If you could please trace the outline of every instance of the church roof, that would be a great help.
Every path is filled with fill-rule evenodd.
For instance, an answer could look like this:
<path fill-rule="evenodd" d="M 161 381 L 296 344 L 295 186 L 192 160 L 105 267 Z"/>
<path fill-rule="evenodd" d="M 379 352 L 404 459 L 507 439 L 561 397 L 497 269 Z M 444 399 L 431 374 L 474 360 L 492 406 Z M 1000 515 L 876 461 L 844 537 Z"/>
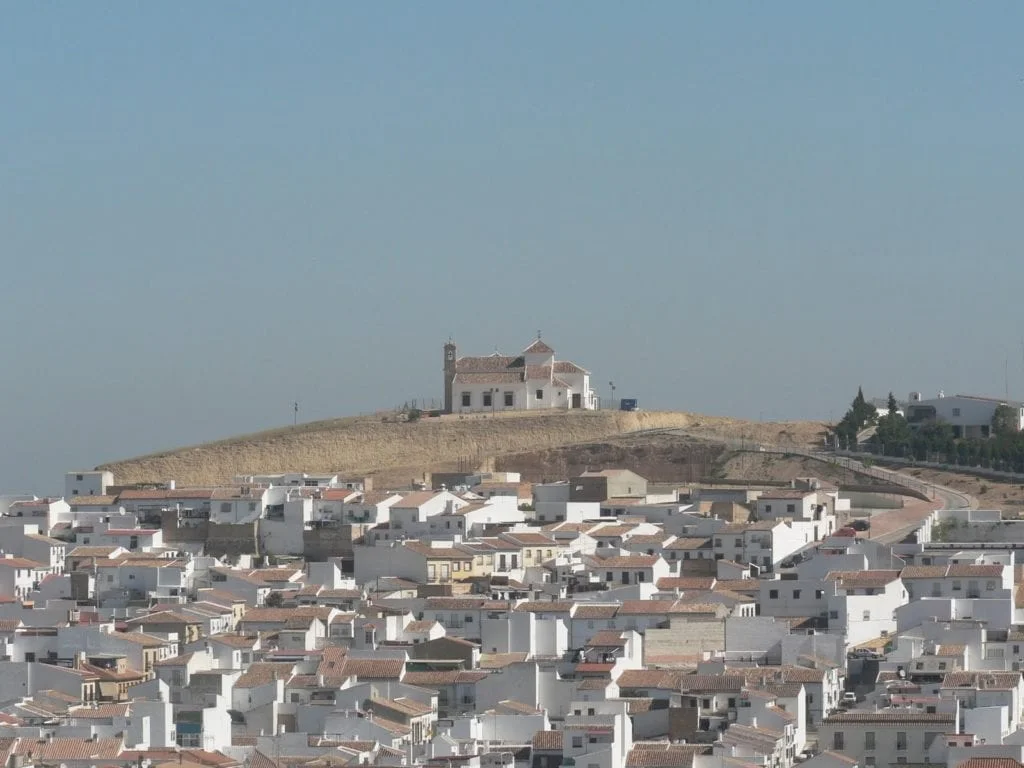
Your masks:
<path fill-rule="evenodd" d="M 585 374 L 590 372 L 569 361 L 553 361 L 551 365 L 526 365 L 525 354 L 553 354 L 553 350 L 542 340 L 538 339 L 525 349 L 523 355 L 511 356 L 501 355 L 497 353 L 478 357 L 466 356 L 456 359 L 454 382 L 466 384 L 509 384 L 540 380 L 552 381 L 556 386 L 569 387 L 563 379 L 559 379 L 556 374 Z"/>
<path fill-rule="evenodd" d="M 524 350 L 523 354 L 553 354 L 554 350 L 542 340 L 538 338 Z"/>

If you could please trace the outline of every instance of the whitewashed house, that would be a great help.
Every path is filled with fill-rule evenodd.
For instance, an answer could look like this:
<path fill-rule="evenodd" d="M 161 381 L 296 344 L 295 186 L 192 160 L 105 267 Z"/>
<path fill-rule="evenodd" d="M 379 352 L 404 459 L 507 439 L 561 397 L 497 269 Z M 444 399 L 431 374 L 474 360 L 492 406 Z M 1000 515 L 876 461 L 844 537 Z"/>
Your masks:
<path fill-rule="evenodd" d="M 827 580 L 835 583 L 835 593 L 828 595 L 828 624 L 830 631 L 844 632 L 847 645 L 853 646 L 882 637 L 897 634 L 897 609 L 906 604 L 909 598 L 907 591 L 899 577 L 899 570 L 872 570 L 863 571 L 829 573 Z"/>
<path fill-rule="evenodd" d="M 866 712 L 847 712 L 830 715 L 820 724 L 818 739 L 821 748 L 835 751 L 857 760 L 861 765 L 882 767 L 899 764 L 944 764 L 946 756 L 946 735 L 960 733 L 955 705 L 952 711 L 931 713 L 898 711 Z"/>

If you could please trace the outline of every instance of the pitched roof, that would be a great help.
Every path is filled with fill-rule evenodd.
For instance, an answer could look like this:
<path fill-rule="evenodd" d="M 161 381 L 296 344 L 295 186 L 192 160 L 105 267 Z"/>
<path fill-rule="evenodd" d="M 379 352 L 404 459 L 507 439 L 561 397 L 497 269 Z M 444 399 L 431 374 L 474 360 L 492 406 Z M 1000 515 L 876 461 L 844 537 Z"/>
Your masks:
<path fill-rule="evenodd" d="M 951 713 L 894 712 L 846 712 L 830 715 L 824 719 L 823 724 L 865 723 L 878 724 L 945 724 L 950 725 L 955 722 L 955 716 Z"/>
<path fill-rule="evenodd" d="M 545 613 L 567 613 L 572 610 L 574 603 L 570 601 L 556 601 L 528 601 L 520 604 L 515 607 L 515 611 L 520 612 Z"/>
<path fill-rule="evenodd" d="M 681 674 L 673 671 L 650 669 L 634 669 L 623 671 L 616 681 L 620 689 L 650 689 L 679 690 Z"/>
<path fill-rule="evenodd" d="M 687 675 L 680 678 L 681 690 L 693 693 L 723 691 L 740 691 L 746 683 L 744 677 L 737 675 Z"/>
<path fill-rule="evenodd" d="M 1017 672 L 1003 672 L 967 671 L 965 672 L 952 672 L 945 675 L 941 684 L 941 688 L 962 688 L 966 687 L 1002 690 L 1009 690 L 1021 685 L 1021 674 Z"/>
<path fill-rule="evenodd" d="M 563 731 L 551 730 L 549 731 L 539 731 L 535 733 L 532 739 L 532 746 L 534 750 L 553 751 L 561 752 L 563 748 Z"/>
<path fill-rule="evenodd" d="M 595 567 L 599 567 L 616 569 L 621 568 L 644 568 L 654 566 L 661 558 L 657 555 L 639 555 L 635 554 L 626 556 L 615 556 L 601 559 L 597 559 L 593 561 Z"/>
<path fill-rule="evenodd" d="M 866 571 L 832 571 L 827 574 L 826 580 L 838 582 L 842 588 L 875 588 L 884 586 L 898 579 L 901 571 L 895 570 L 868 570 Z"/>
<path fill-rule="evenodd" d="M 554 350 L 539 337 L 530 344 L 527 348 L 523 350 L 523 354 L 553 354 Z"/>
<path fill-rule="evenodd" d="M 235 684 L 235 688 L 246 689 L 268 684 L 277 680 L 287 680 L 293 673 L 294 665 L 289 663 L 256 662 L 250 665 L 246 671 L 239 677 Z"/>
<path fill-rule="evenodd" d="M 119 738 L 96 739 L 96 741 L 80 738 L 57 737 L 49 740 L 38 740 L 27 738 L 20 739 L 14 750 L 14 754 L 26 756 L 31 752 L 33 759 L 44 762 L 59 762 L 67 760 L 81 761 L 86 760 L 112 760 L 119 756 L 123 748 L 123 740 Z"/>
<path fill-rule="evenodd" d="M 614 618 L 619 608 L 618 604 L 585 604 L 581 603 L 576 605 L 576 609 L 573 613 L 573 619 L 580 619 L 591 620 L 598 619 L 610 619 Z"/>
<path fill-rule="evenodd" d="M 522 652 L 517 653 L 501 653 L 481 654 L 479 662 L 480 668 L 485 670 L 494 669 L 502 669 L 512 664 L 525 662 L 528 658 L 529 654 Z"/>
<path fill-rule="evenodd" d="M 672 743 L 635 743 L 627 757 L 626 768 L 690 768 L 693 764 L 695 755 L 709 753 L 712 746 L 703 744 L 673 744 Z"/>
<path fill-rule="evenodd" d="M 396 659 L 376 658 L 357 659 L 347 658 L 344 665 L 343 672 L 346 676 L 355 676 L 361 680 L 401 679 L 405 666 L 405 660 L 400 658 Z"/>
<path fill-rule="evenodd" d="M 681 576 L 683 577 L 662 577 L 657 580 L 656 585 L 658 589 L 674 589 L 700 591 L 712 590 L 715 585 L 716 581 L 715 577 Z"/>
<path fill-rule="evenodd" d="M 1012 758 L 1006 757 L 974 757 L 957 764 L 956 768 L 1021 768 L 1022 763 Z"/>
<path fill-rule="evenodd" d="M 712 549 L 712 539 L 709 537 L 681 537 L 676 539 L 663 548 L 667 551 L 678 551 L 708 549 Z"/>
<path fill-rule="evenodd" d="M 594 648 L 605 647 L 625 647 L 627 641 L 623 636 L 626 632 L 619 630 L 610 629 L 597 631 L 585 644 L 586 647 Z"/>

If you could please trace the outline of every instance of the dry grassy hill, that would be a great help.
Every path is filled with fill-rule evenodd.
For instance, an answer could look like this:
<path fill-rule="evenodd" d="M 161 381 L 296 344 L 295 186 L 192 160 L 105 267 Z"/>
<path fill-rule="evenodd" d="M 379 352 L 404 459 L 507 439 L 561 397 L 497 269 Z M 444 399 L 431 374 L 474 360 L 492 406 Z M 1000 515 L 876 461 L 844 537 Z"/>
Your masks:
<path fill-rule="evenodd" d="M 404 423 L 373 417 L 353 417 L 311 423 L 242 436 L 106 464 L 100 468 L 112 470 L 118 484 L 174 480 L 183 485 L 209 485 L 229 483 L 234 475 L 285 471 L 338 472 L 348 475 L 374 474 L 389 483 L 431 470 L 481 466 L 485 460 L 519 453 L 585 444 L 643 430 L 681 428 L 705 438 L 740 437 L 771 444 L 783 433 L 789 442 L 809 445 L 820 439 L 822 424 L 815 422 L 752 422 L 678 412 L 573 411 L 552 413 L 523 412 L 463 417 L 455 415 Z"/>

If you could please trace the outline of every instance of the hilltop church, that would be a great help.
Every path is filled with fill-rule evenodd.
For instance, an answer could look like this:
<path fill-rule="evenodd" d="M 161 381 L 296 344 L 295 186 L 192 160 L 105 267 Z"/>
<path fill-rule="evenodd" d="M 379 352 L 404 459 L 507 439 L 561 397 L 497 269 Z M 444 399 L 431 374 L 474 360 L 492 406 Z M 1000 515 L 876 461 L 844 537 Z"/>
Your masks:
<path fill-rule="evenodd" d="M 598 405 L 597 397 L 590 385 L 590 372 L 572 362 L 555 360 L 554 350 L 539 337 L 518 356 L 503 356 L 498 353 L 482 357 L 458 357 L 456 345 L 450 341 L 444 345 L 444 409 L 446 413 L 516 410 L 559 409 L 595 409 Z"/>

